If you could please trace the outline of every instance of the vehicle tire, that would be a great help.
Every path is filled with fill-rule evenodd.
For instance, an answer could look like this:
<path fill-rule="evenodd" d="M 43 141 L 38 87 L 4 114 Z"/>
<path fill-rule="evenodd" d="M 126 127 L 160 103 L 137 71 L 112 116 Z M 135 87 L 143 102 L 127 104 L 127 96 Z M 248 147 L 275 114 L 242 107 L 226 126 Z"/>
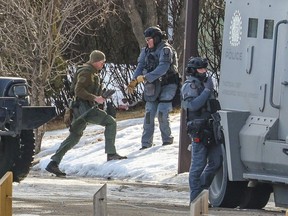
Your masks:
<path fill-rule="evenodd" d="M 19 144 L 19 140 L 17 137 L 7 136 L 1 136 L 0 145 L 0 178 L 4 176 L 7 171 L 12 171 L 13 166 L 17 157 L 19 154 L 19 149 L 20 145 Z"/>
<path fill-rule="evenodd" d="M 240 205 L 240 203 L 241 199 L 244 194 L 245 189 L 247 186 L 247 182 L 237 181 L 231 182 L 233 181 L 229 181 L 228 176 L 227 160 L 225 147 L 222 144 L 223 163 L 222 167 L 219 170 L 215 176 L 211 185 L 209 189 L 209 201 L 212 206 L 217 207 L 221 207 L 234 208 Z"/>
<path fill-rule="evenodd" d="M 34 159 L 35 149 L 35 141 L 34 134 L 33 130 L 24 130 L 21 132 L 20 139 L 20 143 L 19 156 L 16 158 L 15 163 L 13 169 L 13 176 L 14 176 L 13 180 L 18 182 L 24 179 L 28 174 L 32 165 L 33 159 Z"/>
<path fill-rule="evenodd" d="M 0 147 L 0 178 L 8 171 L 13 171 L 13 182 L 19 182 L 25 178 L 28 174 L 33 161 L 35 146 L 35 142 L 33 130 L 23 130 L 20 135 L 15 137 L 9 136 L 1 136 Z"/>
<path fill-rule="evenodd" d="M 268 202 L 270 198 L 271 192 L 273 191 L 273 187 L 272 189 L 271 185 L 263 183 L 259 183 L 254 187 L 247 187 L 245 191 L 245 193 L 242 200 L 240 204 L 240 208 L 245 209 L 261 209 L 265 207 Z"/>

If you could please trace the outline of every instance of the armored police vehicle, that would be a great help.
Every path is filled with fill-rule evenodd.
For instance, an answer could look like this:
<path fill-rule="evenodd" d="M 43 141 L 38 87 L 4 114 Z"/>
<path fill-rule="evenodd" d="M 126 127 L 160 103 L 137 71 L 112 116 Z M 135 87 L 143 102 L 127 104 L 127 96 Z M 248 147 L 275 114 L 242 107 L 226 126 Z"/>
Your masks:
<path fill-rule="evenodd" d="M 262 208 L 267 204 L 272 192 L 276 206 L 288 208 L 288 47 L 288 1 L 282 0 L 230 0 L 226 2 L 220 79 L 219 90 L 219 98 L 221 106 L 221 122 L 225 139 L 225 145 L 223 146 L 224 160 L 223 166 L 214 179 L 209 192 L 209 199 L 212 205 L 225 207 Z"/>
<path fill-rule="evenodd" d="M 26 79 L 11 77 L 0 77 L 0 179 L 8 171 L 13 171 L 13 181 L 20 181 L 28 175 L 33 159 L 35 146 L 35 142 L 33 130 L 47 122 L 56 116 L 55 107 L 38 107 L 30 106 L 30 102 L 28 92 L 28 85 Z"/>

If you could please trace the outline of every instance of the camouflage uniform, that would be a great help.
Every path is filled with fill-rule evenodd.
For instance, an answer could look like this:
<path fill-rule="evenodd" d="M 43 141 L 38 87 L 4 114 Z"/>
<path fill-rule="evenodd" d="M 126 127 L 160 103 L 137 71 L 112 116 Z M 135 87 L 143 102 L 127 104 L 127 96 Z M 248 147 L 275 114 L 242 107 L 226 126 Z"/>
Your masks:
<path fill-rule="evenodd" d="M 100 81 L 97 70 L 91 65 L 87 63 L 78 75 L 75 90 L 76 101 L 73 105 L 73 112 L 74 114 L 72 123 L 70 129 L 70 133 L 68 137 L 62 142 L 59 148 L 56 152 L 51 158 L 51 159 L 59 164 L 66 152 L 75 146 L 79 141 L 82 136 L 85 129 L 88 123 L 100 125 L 105 127 L 105 153 L 110 154 L 116 154 L 115 144 L 116 128 L 116 123 L 115 119 L 104 111 L 98 108 L 96 103 L 94 100 L 94 95 L 98 95 L 102 92 Z"/>
<path fill-rule="evenodd" d="M 125 159 L 128 157 L 118 155 L 115 148 L 116 126 L 116 122 L 114 118 L 98 107 L 98 102 L 102 104 L 106 100 L 102 94 L 102 87 L 99 76 L 99 71 L 102 69 L 105 62 L 105 54 L 98 50 L 91 51 L 89 63 L 88 62 L 78 69 L 74 79 L 77 83 L 73 82 L 71 86 L 75 94 L 75 99 L 70 108 L 73 108 L 73 119 L 70 128 L 70 134 L 61 144 L 57 151 L 51 158 L 52 159 L 46 168 L 47 171 L 59 176 L 65 176 L 66 174 L 60 170 L 58 166 L 66 152 L 75 146 L 79 141 L 88 123 L 100 125 L 105 127 L 104 136 L 105 134 L 105 151 L 107 154 L 107 160 L 116 160 Z"/>

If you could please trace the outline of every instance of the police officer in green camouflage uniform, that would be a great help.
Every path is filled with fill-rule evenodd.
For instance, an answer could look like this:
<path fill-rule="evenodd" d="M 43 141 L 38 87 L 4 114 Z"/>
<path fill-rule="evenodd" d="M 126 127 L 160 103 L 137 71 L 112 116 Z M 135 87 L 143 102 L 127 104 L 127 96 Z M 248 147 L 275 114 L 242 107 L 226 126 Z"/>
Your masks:
<path fill-rule="evenodd" d="M 105 134 L 105 153 L 107 153 L 107 160 L 115 160 L 126 159 L 126 156 L 121 156 L 116 153 L 115 143 L 116 131 L 116 120 L 97 106 L 104 103 L 106 99 L 101 96 L 102 86 L 100 82 L 99 73 L 105 63 L 105 54 L 98 50 L 94 50 L 90 55 L 90 60 L 78 69 L 76 74 L 75 95 L 75 100 L 72 105 L 73 111 L 73 119 L 70 128 L 70 134 L 61 144 L 56 153 L 52 156 L 49 164 L 47 165 L 46 170 L 58 176 L 66 176 L 64 172 L 60 171 L 58 166 L 66 152 L 75 146 L 79 141 L 88 123 L 89 123 L 105 126 L 104 136 Z"/>

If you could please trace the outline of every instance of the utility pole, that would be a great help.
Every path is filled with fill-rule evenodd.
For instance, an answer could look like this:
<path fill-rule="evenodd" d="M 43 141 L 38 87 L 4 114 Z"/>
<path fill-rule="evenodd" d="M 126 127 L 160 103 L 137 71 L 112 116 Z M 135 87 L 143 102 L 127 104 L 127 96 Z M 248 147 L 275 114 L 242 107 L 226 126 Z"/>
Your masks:
<path fill-rule="evenodd" d="M 186 0 L 186 20 L 185 24 L 184 47 L 183 69 L 182 74 L 182 80 L 185 81 L 185 68 L 187 64 L 188 60 L 191 56 L 198 56 L 198 30 L 199 8 L 199 4 L 200 0 Z M 191 141 L 187 134 L 186 125 L 186 113 L 182 108 L 181 112 L 180 127 L 179 153 L 178 162 L 178 173 L 181 173 L 189 171 L 191 160 L 191 152 L 187 150 L 188 147 Z"/>

